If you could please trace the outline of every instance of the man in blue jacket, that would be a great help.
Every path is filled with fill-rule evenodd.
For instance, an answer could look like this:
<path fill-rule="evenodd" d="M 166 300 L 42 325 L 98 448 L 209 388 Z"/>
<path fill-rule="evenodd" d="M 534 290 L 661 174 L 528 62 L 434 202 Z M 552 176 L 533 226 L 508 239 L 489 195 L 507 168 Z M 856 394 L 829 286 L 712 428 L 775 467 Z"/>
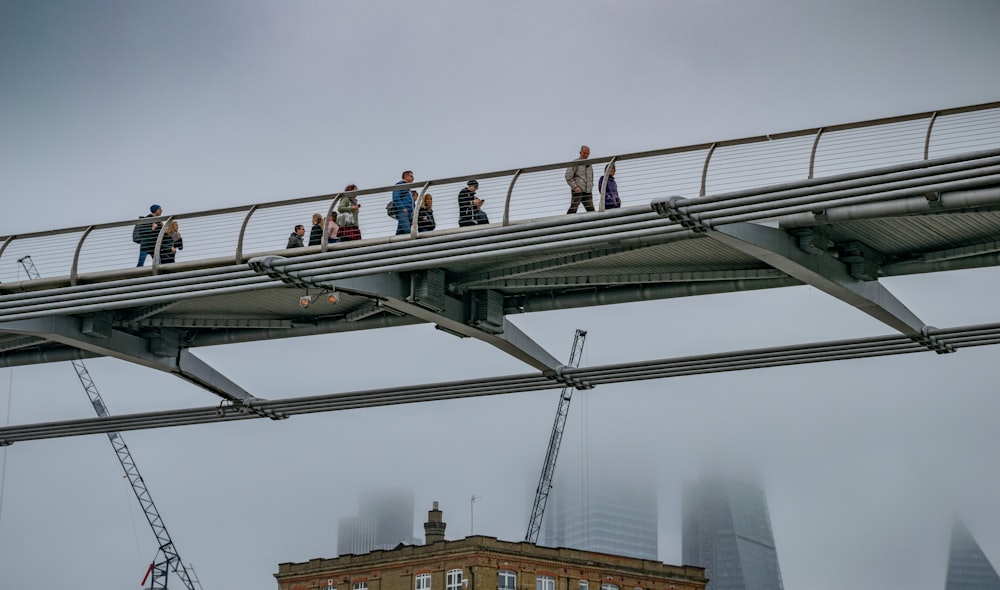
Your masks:
<path fill-rule="evenodd" d="M 401 188 L 393 191 L 392 196 L 393 203 L 395 207 L 397 223 L 396 235 L 400 235 L 409 234 L 411 230 L 412 218 L 414 210 L 414 203 L 410 190 Z M 401 178 L 403 178 L 395 184 L 399 185 L 412 183 L 414 180 L 413 172 L 409 170 L 402 172 Z"/>

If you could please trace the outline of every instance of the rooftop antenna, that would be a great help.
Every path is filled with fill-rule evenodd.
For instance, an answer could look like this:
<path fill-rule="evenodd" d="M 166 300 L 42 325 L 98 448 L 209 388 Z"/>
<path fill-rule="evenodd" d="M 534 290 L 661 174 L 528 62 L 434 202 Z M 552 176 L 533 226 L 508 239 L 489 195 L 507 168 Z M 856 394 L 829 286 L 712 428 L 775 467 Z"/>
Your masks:
<path fill-rule="evenodd" d="M 470 536 L 474 535 L 474 502 L 482 497 L 473 494 L 470 499 Z"/>

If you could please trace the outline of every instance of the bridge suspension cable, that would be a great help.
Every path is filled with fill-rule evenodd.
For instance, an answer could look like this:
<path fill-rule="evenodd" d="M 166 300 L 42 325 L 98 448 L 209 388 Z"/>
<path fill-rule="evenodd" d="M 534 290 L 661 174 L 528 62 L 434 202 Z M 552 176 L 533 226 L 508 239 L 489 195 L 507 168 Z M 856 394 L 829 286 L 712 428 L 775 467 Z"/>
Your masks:
<path fill-rule="evenodd" d="M 294 398 L 264 400 L 189 409 L 13 426 L 0 429 L 0 444 L 31 440 L 130 430 L 211 423 L 263 417 L 254 408 L 286 416 L 481 396 L 508 394 L 552 389 L 553 378 L 542 373 L 527 374 Z M 626 382 L 844 360 L 935 351 L 941 353 L 965 348 L 1000 344 L 1000 323 L 929 329 L 923 341 L 898 335 L 831 341 L 721 353 L 580 368 L 566 368 L 560 376 L 583 387 Z"/>

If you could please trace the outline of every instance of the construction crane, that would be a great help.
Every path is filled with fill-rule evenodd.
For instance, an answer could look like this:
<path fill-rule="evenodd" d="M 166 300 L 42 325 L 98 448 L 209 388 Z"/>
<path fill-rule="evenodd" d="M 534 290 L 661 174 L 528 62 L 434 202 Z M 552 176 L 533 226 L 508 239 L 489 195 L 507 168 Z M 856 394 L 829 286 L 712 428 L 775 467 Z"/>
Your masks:
<path fill-rule="evenodd" d="M 158 550 L 141 584 L 144 588 L 148 579 L 150 589 L 167 589 L 168 572 L 172 569 L 188 590 L 201 590 L 201 585 L 197 578 L 191 565 L 184 566 L 179 555 L 127 446 L 120 432 L 109 432 L 107 435 L 159 545 Z M 98 417 L 106 417 L 110 415 L 83 361 L 74 359 L 72 365 Z M 37 279 L 41 277 L 29 255 L 18 259 L 29 279 Z"/>
<path fill-rule="evenodd" d="M 552 485 L 553 476 L 574 387 L 568 385 L 562 389 L 557 407 L 556 414 L 537 488 L 531 515 L 526 535 L 524 540 L 533 544 L 537 542 L 547 501 Z M 577 329 L 575 333 L 568 366 L 573 367 L 578 367 L 586 338 L 587 332 Z"/>

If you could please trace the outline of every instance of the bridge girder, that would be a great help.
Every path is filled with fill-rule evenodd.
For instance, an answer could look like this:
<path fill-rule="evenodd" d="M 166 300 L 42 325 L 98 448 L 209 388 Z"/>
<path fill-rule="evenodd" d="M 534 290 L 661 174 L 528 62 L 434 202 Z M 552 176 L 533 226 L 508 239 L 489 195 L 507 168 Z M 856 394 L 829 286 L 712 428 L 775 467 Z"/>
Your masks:
<path fill-rule="evenodd" d="M 563 364 L 505 317 L 503 313 L 503 297 L 498 292 L 474 291 L 463 300 L 445 294 L 444 271 L 433 269 L 403 274 L 390 272 L 344 279 L 329 283 L 313 282 L 291 273 L 285 274 L 282 269 L 284 260 L 281 256 L 250 260 L 250 265 L 255 271 L 294 285 L 316 287 L 369 298 L 378 306 L 396 315 L 408 316 L 434 325 L 443 331 L 462 337 L 471 337 L 486 343 L 547 374 L 560 374 Z"/>
<path fill-rule="evenodd" d="M 51 317 L 9 321 L 0 323 L 0 331 L 10 333 L 36 337 L 101 356 L 108 356 L 154 369 L 174 374 L 227 400 L 237 402 L 246 402 L 258 399 L 183 347 L 176 346 L 176 342 L 157 343 L 150 339 L 113 329 L 98 334 L 86 333 L 81 329 L 82 320 L 69 316 L 53 316 Z"/>
<path fill-rule="evenodd" d="M 852 276 L 845 264 L 825 254 L 810 254 L 801 249 L 795 238 L 783 231 L 762 225 L 750 223 L 734 223 L 711 228 L 705 236 L 729 247 L 759 259 L 763 262 L 856 308 L 907 336 L 921 338 L 928 326 L 922 321 L 887 289 L 875 280 L 860 280 Z"/>

